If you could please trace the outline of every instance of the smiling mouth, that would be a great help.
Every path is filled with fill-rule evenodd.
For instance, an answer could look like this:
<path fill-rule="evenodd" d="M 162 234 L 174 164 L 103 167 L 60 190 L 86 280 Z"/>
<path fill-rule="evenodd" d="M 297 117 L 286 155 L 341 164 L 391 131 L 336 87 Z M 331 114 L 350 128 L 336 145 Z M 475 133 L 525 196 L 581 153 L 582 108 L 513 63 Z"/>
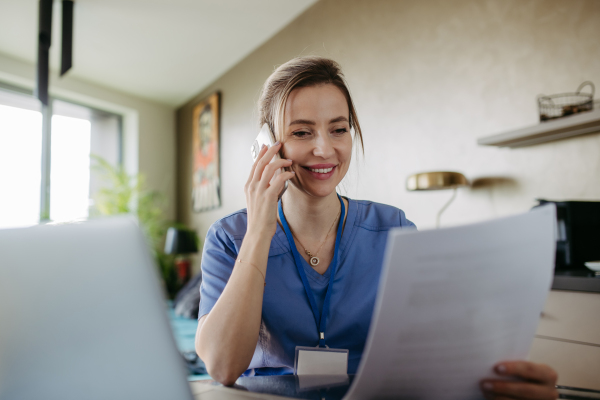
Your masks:
<path fill-rule="evenodd" d="M 336 167 L 324 168 L 316 169 L 307 167 L 302 167 L 312 172 L 317 173 L 325 174 L 330 172 Z"/>

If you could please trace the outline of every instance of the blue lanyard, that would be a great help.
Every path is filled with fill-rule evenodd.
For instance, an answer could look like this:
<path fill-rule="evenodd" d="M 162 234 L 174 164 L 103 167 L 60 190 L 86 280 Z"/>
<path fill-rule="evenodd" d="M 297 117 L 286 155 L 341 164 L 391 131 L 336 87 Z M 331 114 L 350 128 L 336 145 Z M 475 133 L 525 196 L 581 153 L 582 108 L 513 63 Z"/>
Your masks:
<path fill-rule="evenodd" d="M 335 243 L 334 254 L 331 267 L 330 277 L 322 312 L 319 312 L 313 292 L 309 284 L 302 262 L 303 259 L 296 248 L 295 242 L 290 229 L 283 212 L 281 199 L 278 205 L 279 216 L 292 251 L 295 263 L 303 284 L 310 303 L 311 308 L 319 331 L 319 346 L 325 347 L 325 335 L 326 325 L 333 283 L 338 264 L 338 253 L 345 214 L 345 206 L 339 194 L 338 198 L 341 204 L 341 217 L 338 226 Z"/>

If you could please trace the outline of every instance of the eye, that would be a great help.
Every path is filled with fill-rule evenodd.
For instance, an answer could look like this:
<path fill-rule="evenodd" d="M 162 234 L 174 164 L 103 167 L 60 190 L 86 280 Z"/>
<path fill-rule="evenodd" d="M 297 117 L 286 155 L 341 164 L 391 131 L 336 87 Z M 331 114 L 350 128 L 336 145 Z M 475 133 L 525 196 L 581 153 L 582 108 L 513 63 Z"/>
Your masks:
<path fill-rule="evenodd" d="M 345 128 L 339 128 L 341 129 L 336 129 L 333 131 L 334 133 L 339 135 L 343 134 L 347 132 L 347 129 Z"/>
<path fill-rule="evenodd" d="M 293 136 L 300 137 L 304 137 L 310 134 L 310 132 L 304 131 L 296 131 L 292 133 Z"/>

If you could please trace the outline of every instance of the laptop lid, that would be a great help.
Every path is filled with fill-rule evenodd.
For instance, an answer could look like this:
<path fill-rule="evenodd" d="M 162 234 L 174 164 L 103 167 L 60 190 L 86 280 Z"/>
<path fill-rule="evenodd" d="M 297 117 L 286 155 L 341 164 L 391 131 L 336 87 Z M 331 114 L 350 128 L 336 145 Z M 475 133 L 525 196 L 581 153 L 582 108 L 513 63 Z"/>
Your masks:
<path fill-rule="evenodd" d="M 0 230 L 0 400 L 61 399 L 101 399 L 188 400 L 192 398 L 183 361 L 176 348 L 168 322 L 164 297 L 158 282 L 156 268 L 142 233 L 134 220 L 126 217 L 116 217 L 75 224 L 38 226 L 20 229 Z"/>

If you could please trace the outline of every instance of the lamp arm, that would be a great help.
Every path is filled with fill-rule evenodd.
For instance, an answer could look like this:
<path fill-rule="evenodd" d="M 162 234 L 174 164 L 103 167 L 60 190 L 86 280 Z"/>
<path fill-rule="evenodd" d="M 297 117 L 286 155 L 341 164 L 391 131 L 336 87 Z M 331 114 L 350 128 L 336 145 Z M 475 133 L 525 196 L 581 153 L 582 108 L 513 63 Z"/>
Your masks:
<path fill-rule="evenodd" d="M 447 202 L 440 210 L 437 215 L 436 220 L 436 228 L 440 228 L 440 219 L 442 214 L 449 206 L 454 200 L 456 198 L 457 192 L 457 187 L 453 188 L 453 193 L 451 197 Z"/>

